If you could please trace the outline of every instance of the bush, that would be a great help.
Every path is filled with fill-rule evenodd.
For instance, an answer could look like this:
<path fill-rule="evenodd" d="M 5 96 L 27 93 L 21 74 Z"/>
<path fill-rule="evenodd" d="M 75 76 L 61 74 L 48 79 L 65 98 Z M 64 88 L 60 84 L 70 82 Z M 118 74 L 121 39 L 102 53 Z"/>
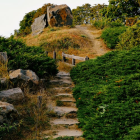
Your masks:
<path fill-rule="evenodd" d="M 136 24 L 129 28 L 128 29 L 128 30 L 119 36 L 119 40 L 120 40 L 117 45 L 116 48 L 119 50 L 129 50 L 134 47 L 140 44 L 140 19 Z"/>
<path fill-rule="evenodd" d="M 128 135 L 124 136 L 124 140 L 136 140 L 140 139 L 140 125 L 132 127 L 132 129 L 130 130 Z"/>
<path fill-rule="evenodd" d="M 0 50 L 1 52 L 5 52 L 6 50 L 9 59 L 8 62 L 8 68 L 9 70 L 20 69 L 29 69 L 34 71 L 40 77 L 48 76 L 53 75 L 55 75 L 57 72 L 57 67 L 54 60 L 49 57 L 46 56 L 43 50 L 39 47 L 27 47 L 21 40 L 17 40 L 13 39 L 13 37 L 7 39 L 3 37 L 0 37 Z"/>
<path fill-rule="evenodd" d="M 92 21 L 92 25 L 96 27 L 98 29 L 102 29 L 106 27 L 116 27 L 123 26 L 123 24 L 122 20 L 118 19 L 114 21 L 111 20 L 113 19 L 108 19 L 110 18 L 106 19 L 108 18 L 103 18 L 99 20 L 96 20 Z"/>
<path fill-rule="evenodd" d="M 119 35 L 126 31 L 126 28 L 128 27 L 112 27 L 114 28 L 108 27 L 110 28 L 106 28 L 102 33 L 101 38 L 103 38 L 105 42 L 106 43 L 108 48 L 113 49 L 115 49 L 115 47 L 119 41 Z"/>
<path fill-rule="evenodd" d="M 90 60 L 77 64 L 76 67 L 73 67 L 70 73 L 71 77 L 73 81 L 76 86 L 73 90 L 73 94 L 76 100 L 76 104 L 78 108 L 78 117 L 80 122 L 79 127 L 81 127 L 84 132 L 85 139 L 93 139 L 97 140 L 100 139 L 118 140 L 122 139 L 129 134 L 132 128 L 140 124 L 140 120 L 139 116 L 140 112 L 139 107 L 140 109 L 140 80 L 139 82 L 140 76 L 140 62 L 138 61 L 140 58 L 140 47 L 136 47 L 128 51 L 113 51 L 106 54 L 93 60 Z M 132 130 L 136 133 L 137 130 Z"/>

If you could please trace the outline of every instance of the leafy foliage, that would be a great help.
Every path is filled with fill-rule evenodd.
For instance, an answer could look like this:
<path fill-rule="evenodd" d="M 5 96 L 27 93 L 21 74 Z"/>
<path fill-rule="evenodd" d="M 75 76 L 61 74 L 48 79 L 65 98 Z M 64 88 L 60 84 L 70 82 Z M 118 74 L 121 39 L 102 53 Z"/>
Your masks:
<path fill-rule="evenodd" d="M 112 20 L 108 18 L 109 19 L 105 18 L 103 18 L 99 20 L 95 20 L 91 22 L 93 26 L 94 26 L 98 29 L 102 29 L 106 27 L 116 27 L 123 26 L 123 24 L 121 20 L 119 19 L 115 20 L 117 21 L 112 21 Z"/>
<path fill-rule="evenodd" d="M 20 21 L 20 25 L 19 34 L 22 35 L 26 35 L 30 33 L 31 33 L 31 25 L 33 22 L 33 18 L 36 12 L 35 10 L 34 10 L 30 12 L 25 15 L 22 21 Z"/>
<path fill-rule="evenodd" d="M 5 51 L 6 51 L 9 59 L 8 62 L 8 68 L 9 70 L 16 69 L 20 69 L 18 68 L 25 69 L 29 69 L 34 71 L 40 77 L 48 76 L 51 75 L 55 75 L 57 72 L 57 68 L 55 64 L 55 61 L 49 57 L 46 56 L 43 50 L 39 47 L 27 47 L 21 40 L 17 40 L 13 39 L 13 37 L 7 39 L 3 37 L 0 37 L 0 51 L 4 52 Z"/>
<path fill-rule="evenodd" d="M 115 49 L 115 47 L 119 41 L 119 35 L 126 31 L 126 27 L 122 26 L 122 27 L 106 28 L 102 33 L 101 38 L 103 38 L 106 43 L 108 48 L 113 49 Z"/>
<path fill-rule="evenodd" d="M 129 134 L 132 128 L 140 124 L 139 112 L 140 113 L 139 106 L 140 108 L 140 84 L 139 80 L 140 76 L 139 71 L 140 73 L 140 62 L 138 61 L 140 58 L 140 47 L 136 47 L 128 51 L 113 51 L 108 53 L 103 56 L 99 57 L 96 59 L 83 62 L 78 64 L 71 70 L 70 74 L 72 79 L 77 86 L 73 89 L 73 94 L 76 100 L 76 104 L 78 108 L 78 117 L 80 122 L 79 127 L 82 127 L 84 134 L 85 139 L 107 139 L 112 140 L 117 139 L 115 140 L 124 139 L 125 135 L 129 135 L 129 138 L 133 138 L 131 134 Z M 133 129 L 133 133 L 137 134 L 137 130 Z M 139 134 L 138 137 L 134 137 L 139 140 Z"/>
<path fill-rule="evenodd" d="M 73 23 L 77 25 L 83 24 L 86 23 L 90 23 L 90 20 L 94 18 L 98 18 L 99 15 L 98 14 L 99 10 L 103 8 L 104 7 L 104 3 L 103 5 L 97 4 L 99 5 L 92 6 L 89 4 L 87 3 L 81 6 L 76 7 L 78 8 L 72 10 L 73 18 Z"/>
<path fill-rule="evenodd" d="M 129 28 L 128 29 L 128 30 L 119 36 L 119 40 L 120 40 L 116 47 L 117 49 L 122 50 L 129 50 L 135 46 L 139 45 L 140 43 L 140 19 L 136 24 Z"/>
<path fill-rule="evenodd" d="M 111 19 L 116 20 L 118 18 L 123 18 L 121 19 L 125 20 L 125 17 L 135 17 L 133 16 L 139 15 L 140 0 L 139 2 L 139 0 L 110 0 L 109 2 L 109 6 L 105 9 L 104 9 L 103 13 L 104 11 L 104 16 L 107 18 L 113 18 Z"/>
<path fill-rule="evenodd" d="M 140 132 L 139 134 L 140 130 L 140 126 L 139 125 L 137 126 L 132 127 L 132 129 L 130 130 L 128 135 L 124 136 L 124 140 L 131 140 L 140 139 Z"/>

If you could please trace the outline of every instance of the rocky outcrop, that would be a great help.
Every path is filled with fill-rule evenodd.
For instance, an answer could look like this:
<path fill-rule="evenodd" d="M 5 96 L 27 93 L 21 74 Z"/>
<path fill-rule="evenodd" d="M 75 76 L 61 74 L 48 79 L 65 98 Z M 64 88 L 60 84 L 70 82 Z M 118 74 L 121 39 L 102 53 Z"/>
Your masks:
<path fill-rule="evenodd" d="M 72 25 L 73 18 L 71 10 L 67 5 L 55 5 L 47 7 L 47 15 L 48 23 L 51 27 L 56 26 L 61 26 Z"/>
<path fill-rule="evenodd" d="M 0 124 L 6 123 L 10 124 L 15 121 L 18 117 L 18 113 L 16 109 L 15 109 L 13 105 L 6 102 L 1 102 L 0 100 Z"/>
<path fill-rule="evenodd" d="M 20 88 L 14 88 L 12 89 L 0 91 L 0 100 L 12 103 L 12 102 L 19 101 L 23 100 L 24 96 L 23 92 L 22 91 Z"/>
<path fill-rule="evenodd" d="M 31 70 L 27 70 L 17 69 L 19 70 L 11 71 L 9 75 L 11 83 L 12 82 L 16 87 L 17 84 L 21 85 L 22 84 L 27 83 L 30 87 L 34 85 L 34 84 L 37 85 L 39 84 L 39 79 L 37 75 L 32 71 Z"/>
<path fill-rule="evenodd" d="M 4 64 L 6 64 L 7 60 L 8 62 L 7 56 L 7 52 L 0 52 L 0 62 Z"/>
<path fill-rule="evenodd" d="M 48 26 L 47 17 L 46 13 L 45 15 L 44 13 L 43 15 L 35 19 L 35 20 L 31 26 L 32 30 L 32 34 L 33 36 L 36 35 L 40 34 L 43 30 L 44 28 Z"/>

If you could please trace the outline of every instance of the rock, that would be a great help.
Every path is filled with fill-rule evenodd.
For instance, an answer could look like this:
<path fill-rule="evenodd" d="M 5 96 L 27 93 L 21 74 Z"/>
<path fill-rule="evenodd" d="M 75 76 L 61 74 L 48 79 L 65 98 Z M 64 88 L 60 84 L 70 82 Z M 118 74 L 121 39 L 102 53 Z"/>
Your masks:
<path fill-rule="evenodd" d="M 9 102 L 19 101 L 23 99 L 24 97 L 24 95 L 21 89 L 19 88 L 14 88 L 12 89 L 0 91 L 0 100 L 6 101 Z"/>
<path fill-rule="evenodd" d="M 56 26 L 61 26 L 72 25 L 73 18 L 71 10 L 67 5 L 55 5 L 47 7 L 47 15 L 48 23 L 51 27 Z"/>
<path fill-rule="evenodd" d="M 7 78 L 0 78 L 0 90 L 4 90 L 8 88 L 6 87 L 9 87 L 9 79 Z"/>
<path fill-rule="evenodd" d="M 12 104 L 8 104 L 10 103 L 0 101 L 0 124 L 7 123 L 9 124 L 10 122 L 10 124 L 17 119 L 18 115 L 18 112 L 17 111 Z"/>
<path fill-rule="evenodd" d="M 6 84 L 7 83 L 7 79 L 5 78 L 0 78 L 0 83 L 2 84 Z"/>
<path fill-rule="evenodd" d="M 7 57 L 7 52 L 0 52 L 0 62 L 4 64 L 6 64 L 8 60 Z"/>
<path fill-rule="evenodd" d="M 36 35 L 41 34 L 39 33 L 43 32 L 43 29 L 48 26 L 47 17 L 46 13 L 45 15 L 44 13 L 43 15 L 35 19 L 35 20 L 31 26 L 32 30 L 32 34 L 33 36 Z"/>
<path fill-rule="evenodd" d="M 32 71 L 30 70 L 25 70 L 20 69 L 10 72 L 9 76 L 11 81 L 14 85 L 17 85 L 19 81 L 20 84 L 24 83 L 28 83 L 30 85 L 28 86 L 33 86 L 33 84 L 38 85 L 39 83 L 39 79 L 37 75 Z"/>

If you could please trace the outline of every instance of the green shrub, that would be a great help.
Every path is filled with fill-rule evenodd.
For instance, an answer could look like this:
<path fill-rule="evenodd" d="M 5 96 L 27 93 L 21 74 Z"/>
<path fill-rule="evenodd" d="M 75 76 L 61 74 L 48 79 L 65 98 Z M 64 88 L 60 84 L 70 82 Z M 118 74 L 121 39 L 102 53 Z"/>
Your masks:
<path fill-rule="evenodd" d="M 122 20 L 118 19 L 114 21 L 111 20 L 113 19 L 108 19 L 110 18 L 106 19 L 108 18 L 103 18 L 99 20 L 96 20 L 92 21 L 92 25 L 96 27 L 98 29 L 102 29 L 106 27 L 116 27 L 123 26 L 123 24 Z"/>
<path fill-rule="evenodd" d="M 140 139 L 140 125 L 132 127 L 132 130 L 129 131 L 129 135 L 124 136 L 124 140 L 136 140 Z"/>
<path fill-rule="evenodd" d="M 134 47 L 140 44 L 140 19 L 136 24 L 129 28 L 128 29 L 128 30 L 119 36 L 119 40 L 120 40 L 117 45 L 116 48 L 120 50 L 129 50 Z"/>
<path fill-rule="evenodd" d="M 54 60 L 49 57 L 46 56 L 43 50 L 39 47 L 27 47 L 21 40 L 17 40 L 13 39 L 13 37 L 7 39 L 3 37 L 0 37 L 0 50 L 1 52 L 5 52 L 6 50 L 8 57 L 8 69 L 10 70 L 19 69 L 29 69 L 34 71 L 40 77 L 48 76 L 53 75 L 55 75 L 57 72 L 57 67 Z"/>
<path fill-rule="evenodd" d="M 139 115 L 140 113 L 139 107 L 140 109 L 140 62 L 138 61 L 140 58 L 140 47 L 136 47 L 128 51 L 113 51 L 108 53 L 103 56 L 97 58 L 97 59 L 85 61 L 80 63 L 73 67 L 70 73 L 71 77 L 73 81 L 76 86 L 73 90 L 73 94 L 76 100 L 76 104 L 78 108 L 78 117 L 80 122 L 79 127 L 81 127 L 84 132 L 85 139 L 93 139 L 97 140 L 100 139 L 117 140 L 124 139 L 125 135 L 129 135 L 132 127 L 139 125 L 140 121 Z"/>
<path fill-rule="evenodd" d="M 110 28 L 106 28 L 102 33 L 101 38 L 103 38 L 105 42 L 106 43 L 108 48 L 113 49 L 115 49 L 115 47 L 119 41 L 119 35 L 126 31 L 126 28 L 128 27 L 112 27 L 114 28 L 108 27 Z"/>

